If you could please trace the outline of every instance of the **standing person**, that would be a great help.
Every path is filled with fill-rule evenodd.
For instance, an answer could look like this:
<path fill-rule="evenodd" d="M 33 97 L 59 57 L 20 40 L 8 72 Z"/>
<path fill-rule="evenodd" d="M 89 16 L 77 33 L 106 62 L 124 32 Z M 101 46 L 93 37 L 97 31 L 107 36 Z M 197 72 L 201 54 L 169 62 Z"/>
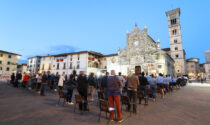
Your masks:
<path fill-rule="evenodd" d="M 15 73 L 12 73 L 11 78 L 11 84 L 15 86 Z"/>
<path fill-rule="evenodd" d="M 156 101 L 156 94 L 157 96 L 156 88 L 157 84 L 156 83 L 156 79 L 154 75 L 152 73 L 151 77 L 151 81 L 150 88 L 152 89 L 153 95 L 153 99 L 154 97 L 153 101 Z"/>
<path fill-rule="evenodd" d="M 62 76 L 60 76 L 58 84 L 59 90 L 59 91 L 63 89 L 63 87 L 65 79 L 65 73 L 64 71 Z"/>
<path fill-rule="evenodd" d="M 106 72 L 106 76 L 103 77 L 101 82 L 101 86 L 102 90 L 105 95 L 105 99 L 109 100 L 108 99 L 107 90 L 107 81 L 109 74 L 109 72 Z"/>
<path fill-rule="evenodd" d="M 40 94 L 41 96 L 45 96 L 45 90 L 47 85 L 48 79 L 48 77 L 45 71 L 42 76 L 41 90 Z"/>
<path fill-rule="evenodd" d="M 168 75 L 166 75 L 163 79 L 164 86 L 165 90 L 165 95 L 167 91 L 168 93 L 169 91 L 169 84 Z"/>
<path fill-rule="evenodd" d="M 94 77 L 94 73 L 91 73 L 88 79 L 89 89 L 91 96 L 91 101 L 95 100 L 94 99 L 94 96 L 93 98 L 96 86 L 96 78 Z"/>
<path fill-rule="evenodd" d="M 54 84 L 55 82 L 54 87 L 54 91 L 57 91 L 58 84 L 60 76 L 59 77 L 58 71 L 55 76 Z"/>
<path fill-rule="evenodd" d="M 158 77 L 156 79 L 156 83 L 159 88 L 160 88 L 161 92 L 161 98 L 164 98 L 164 86 L 163 79 L 163 75 L 160 73 Z"/>
<path fill-rule="evenodd" d="M 176 77 L 174 76 L 171 81 L 173 88 L 177 89 L 176 88 Z"/>
<path fill-rule="evenodd" d="M 37 78 L 37 82 L 36 91 L 40 91 L 40 89 L 42 81 L 42 75 L 40 74 L 38 74 Z"/>
<path fill-rule="evenodd" d="M 27 84 L 27 83 L 29 80 L 28 75 L 24 72 L 23 80 L 22 87 L 25 88 Z"/>
<path fill-rule="evenodd" d="M 21 72 L 19 72 L 16 74 L 15 87 L 18 87 L 19 83 L 21 83 L 22 76 Z"/>
<path fill-rule="evenodd" d="M 139 78 L 140 85 L 139 90 L 143 92 L 144 96 L 147 97 L 146 92 L 146 88 L 147 88 L 149 84 L 146 77 L 143 75 L 145 75 L 144 72 L 142 72 L 140 77 Z M 145 101 L 145 105 L 148 105 L 148 100 L 146 97 Z M 139 104 L 141 104 L 141 98 L 139 98 Z"/>
<path fill-rule="evenodd" d="M 108 96 L 109 100 L 109 104 L 110 108 L 114 108 L 114 102 L 115 102 L 117 110 L 117 120 L 120 122 L 122 122 L 121 106 L 120 101 L 120 93 L 121 83 L 118 77 L 116 76 L 115 71 L 116 70 L 112 70 L 111 72 L 111 76 L 108 77 L 107 82 Z M 113 120 L 114 116 L 114 112 L 112 111 L 110 114 L 110 119 Z"/>
<path fill-rule="evenodd" d="M 32 73 L 29 73 L 28 82 L 28 89 L 31 90 L 32 83 L 32 79 L 33 77 Z"/>
<path fill-rule="evenodd" d="M 127 85 L 127 93 L 130 99 L 130 100 L 133 104 L 133 112 L 136 113 L 137 113 L 137 103 L 136 105 L 137 101 L 137 90 L 139 85 L 139 81 L 137 76 L 134 74 L 130 77 L 128 77 L 126 85 Z M 130 110 L 131 106 L 132 105 L 128 105 L 128 110 Z"/>
<path fill-rule="evenodd" d="M 67 104 L 73 105 L 74 103 L 73 104 L 72 99 L 73 91 L 77 84 L 76 81 L 75 74 L 74 73 L 70 75 L 70 78 L 67 83 L 67 99 L 66 97 Z"/>
<path fill-rule="evenodd" d="M 125 85 L 125 81 L 120 71 L 118 74 L 118 77 L 121 83 L 120 93 L 123 94 L 123 89 Z"/>
<path fill-rule="evenodd" d="M 78 75 L 77 81 L 78 87 L 77 88 L 80 95 L 83 99 L 83 103 L 80 103 L 79 106 L 79 110 L 83 110 L 86 111 L 89 109 L 87 107 L 88 103 L 87 99 L 88 91 L 88 81 L 86 76 L 83 71 L 81 71 L 79 77 Z"/>
<path fill-rule="evenodd" d="M 50 76 L 50 89 L 53 90 L 54 90 L 55 77 L 54 73 L 53 72 Z"/>

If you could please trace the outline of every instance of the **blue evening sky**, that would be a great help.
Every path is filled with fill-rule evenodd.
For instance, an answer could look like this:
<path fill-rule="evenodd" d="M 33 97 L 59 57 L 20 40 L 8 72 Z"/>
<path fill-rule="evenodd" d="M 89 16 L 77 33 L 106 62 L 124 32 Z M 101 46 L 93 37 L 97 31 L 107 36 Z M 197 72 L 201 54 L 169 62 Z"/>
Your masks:
<path fill-rule="evenodd" d="M 22 55 L 21 59 L 23 60 L 30 56 L 61 53 L 84 50 L 91 50 L 107 54 L 116 53 L 119 46 L 122 48 L 126 46 L 126 30 L 131 31 L 133 30 L 135 23 L 137 23 L 139 28 L 143 29 L 145 24 L 147 24 L 149 35 L 156 41 L 160 38 L 162 48 L 169 47 L 169 38 L 167 18 L 165 12 L 177 8 L 181 8 L 181 19 L 182 37 L 184 49 L 186 50 L 187 58 L 194 57 L 200 58 L 201 62 L 205 62 L 204 53 L 207 49 L 210 49 L 210 0 L 175 0 L 171 1 L 167 0 L 73 0 L 0 0 L 0 50 L 3 50 L 18 53 Z"/>

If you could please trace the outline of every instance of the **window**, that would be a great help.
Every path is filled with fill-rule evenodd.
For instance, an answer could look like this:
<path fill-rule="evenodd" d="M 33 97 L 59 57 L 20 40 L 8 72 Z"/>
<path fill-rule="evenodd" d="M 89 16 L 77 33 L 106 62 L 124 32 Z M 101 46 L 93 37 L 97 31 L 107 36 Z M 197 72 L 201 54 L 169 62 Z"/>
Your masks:
<path fill-rule="evenodd" d="M 156 56 L 156 60 L 159 60 L 160 58 L 160 54 L 157 54 Z"/>
<path fill-rule="evenodd" d="M 0 59 L 0 64 L 2 64 L 2 61 Z"/>
<path fill-rule="evenodd" d="M 49 64 L 49 70 L 51 70 L 51 64 Z"/>
<path fill-rule="evenodd" d="M 66 69 L 66 63 L 64 63 L 63 69 Z"/>
<path fill-rule="evenodd" d="M 0 67 L 0 70 L 2 70 L 2 67 Z"/>
<path fill-rule="evenodd" d="M 162 65 L 158 65 L 159 70 L 161 67 L 162 69 Z"/>
<path fill-rule="evenodd" d="M 176 52 L 178 49 L 178 47 L 175 47 Z"/>
<path fill-rule="evenodd" d="M 173 25 L 177 24 L 177 23 L 176 19 L 172 19 L 171 21 L 171 25 Z"/>
<path fill-rule="evenodd" d="M 72 62 L 70 62 L 70 69 L 72 69 Z"/>
<path fill-rule="evenodd" d="M 9 71 L 10 69 L 11 68 L 7 67 L 6 71 Z"/>
<path fill-rule="evenodd" d="M 179 55 L 177 53 L 176 58 L 179 58 Z"/>
<path fill-rule="evenodd" d="M 80 67 L 79 61 L 77 64 L 77 69 L 81 68 Z"/>
<path fill-rule="evenodd" d="M 42 66 L 42 70 L 44 70 L 44 63 Z M 30 67 L 31 67 L 31 66 L 30 65 Z"/>
<path fill-rule="evenodd" d="M 177 34 L 177 32 L 175 28 L 172 32 L 172 33 L 175 37 Z"/>
<path fill-rule="evenodd" d="M 174 40 L 175 45 L 177 42 L 177 40 Z"/>
<path fill-rule="evenodd" d="M 10 65 L 11 64 L 8 60 L 7 64 Z"/>
<path fill-rule="evenodd" d="M 80 54 L 78 54 L 78 60 L 80 60 Z"/>
<path fill-rule="evenodd" d="M 11 58 L 13 56 L 9 55 L 8 54 L 8 58 Z"/>
<path fill-rule="evenodd" d="M 57 63 L 57 69 L 59 69 L 59 63 Z"/>
<path fill-rule="evenodd" d="M 0 54 L 0 57 L 3 57 L 3 54 Z"/>

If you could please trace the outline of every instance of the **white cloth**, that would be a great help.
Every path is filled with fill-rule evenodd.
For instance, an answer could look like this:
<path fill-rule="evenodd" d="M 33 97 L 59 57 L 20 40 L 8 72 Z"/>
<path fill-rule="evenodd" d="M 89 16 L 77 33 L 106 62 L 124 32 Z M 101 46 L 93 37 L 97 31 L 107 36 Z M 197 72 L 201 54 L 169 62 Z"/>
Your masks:
<path fill-rule="evenodd" d="M 65 80 L 65 76 L 63 75 L 61 76 L 60 76 L 58 84 L 58 86 L 63 86 Z"/>

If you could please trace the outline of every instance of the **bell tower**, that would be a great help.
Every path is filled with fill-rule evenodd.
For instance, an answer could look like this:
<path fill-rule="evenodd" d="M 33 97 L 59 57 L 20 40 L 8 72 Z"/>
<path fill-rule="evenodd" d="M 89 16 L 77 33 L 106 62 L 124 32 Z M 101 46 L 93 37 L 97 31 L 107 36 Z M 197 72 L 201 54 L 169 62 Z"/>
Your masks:
<path fill-rule="evenodd" d="M 170 41 L 170 54 L 172 58 L 173 58 L 175 62 L 174 67 L 175 67 L 175 71 L 176 75 L 185 75 L 186 73 L 186 63 L 185 52 L 183 48 L 181 32 L 180 17 L 180 8 L 179 8 L 168 11 L 167 10 L 166 14 L 168 18 L 169 37 Z"/>

